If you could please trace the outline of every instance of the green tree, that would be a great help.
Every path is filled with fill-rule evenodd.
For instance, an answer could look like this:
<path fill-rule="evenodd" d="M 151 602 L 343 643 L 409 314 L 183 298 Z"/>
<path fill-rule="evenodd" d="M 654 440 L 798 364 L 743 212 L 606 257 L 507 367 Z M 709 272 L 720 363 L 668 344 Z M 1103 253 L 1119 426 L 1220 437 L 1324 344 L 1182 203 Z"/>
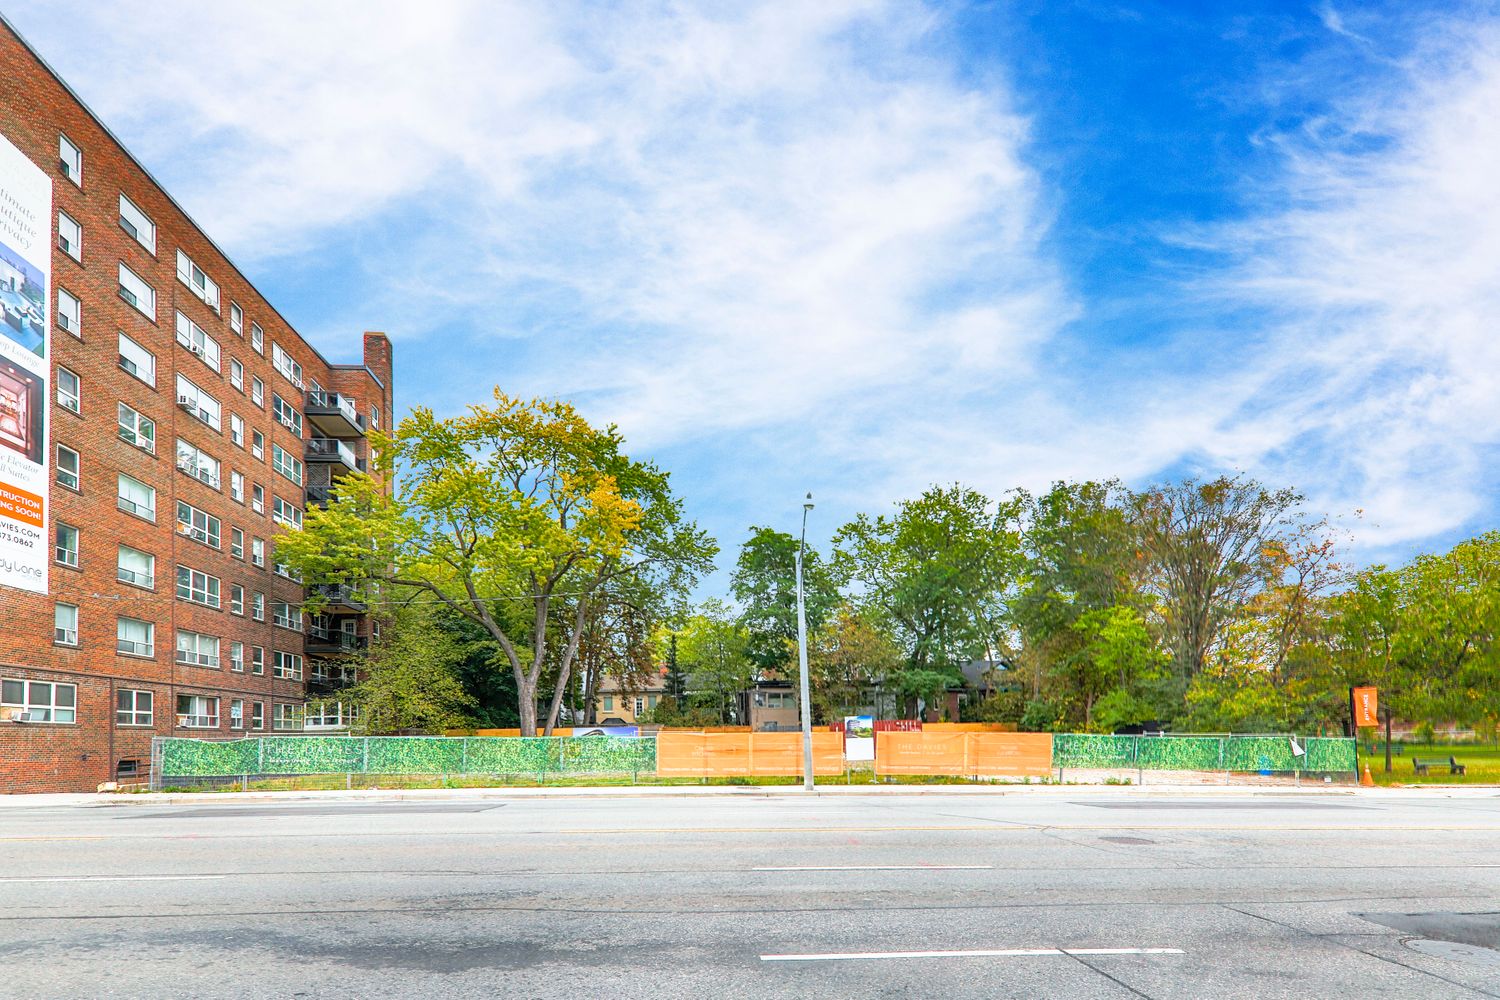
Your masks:
<path fill-rule="evenodd" d="M 770 673 L 796 674 L 794 650 L 797 634 L 795 563 L 800 539 L 790 534 L 763 527 L 750 527 L 750 536 L 740 549 L 731 581 L 732 594 L 742 608 L 741 619 L 749 635 L 749 654 L 762 675 Z M 805 549 L 803 570 L 804 609 L 809 633 L 819 628 L 840 600 L 837 580 L 814 548 Z"/>
<path fill-rule="evenodd" d="M 467 725 L 476 706 L 460 680 L 457 669 L 468 653 L 466 642 L 443 627 L 439 610 L 430 602 L 415 600 L 395 603 L 385 615 L 380 638 L 371 642 L 368 652 L 355 663 L 361 680 L 345 696 L 360 708 L 360 729 L 365 733 L 380 734 L 415 731 L 439 733 L 448 728 Z"/>
<path fill-rule="evenodd" d="M 1164 663 L 1164 658 L 1138 612 L 1133 607 L 1118 605 L 1090 611 L 1077 618 L 1071 627 L 1081 638 L 1081 647 L 1061 668 L 1069 693 L 1082 701 L 1082 721 L 1085 728 L 1112 731 L 1119 726 L 1145 721 L 1153 715 L 1151 704 L 1143 695 L 1143 686 L 1158 677 Z M 1105 707 L 1104 717 L 1099 717 L 1096 708 L 1101 705 Z"/>
<path fill-rule="evenodd" d="M 1019 573 L 1020 543 L 1015 521 L 1021 505 L 1017 499 L 995 504 L 978 492 L 956 484 L 950 487 L 932 487 L 915 500 L 901 502 L 892 516 L 860 515 L 835 535 L 835 564 L 841 577 L 854 583 L 856 604 L 891 631 L 903 648 L 905 664 L 894 680 L 913 708 L 919 699 L 930 703 L 948 684 L 960 680 L 959 666 L 972 658 L 990 658 L 1006 637 L 1005 605 Z"/>
<path fill-rule="evenodd" d="M 839 606 L 809 637 L 809 687 L 814 720 L 823 723 L 839 720 L 862 706 L 862 692 L 901 669 L 902 651 L 893 639 L 876 623 L 846 602 Z"/>
<path fill-rule="evenodd" d="M 692 694 L 688 704 L 711 707 L 719 723 L 733 722 L 737 708 L 737 696 L 752 684 L 755 668 L 749 653 L 749 633 L 736 615 L 721 601 L 710 599 L 699 606 L 696 612 L 688 617 L 678 632 L 678 657 L 691 678 L 689 684 Z"/>
<path fill-rule="evenodd" d="M 310 582 L 347 584 L 361 590 L 381 579 L 424 591 L 485 630 L 500 649 L 515 678 L 521 732 L 536 734 L 543 673 L 553 664 L 546 732 L 555 725 L 589 616 L 604 586 L 623 577 L 654 575 L 661 590 L 683 592 L 713 563 L 714 543 L 686 519 L 663 471 L 624 455 L 616 428 L 594 429 L 566 402 L 514 400 L 496 389 L 492 406 L 474 405 L 463 415 L 439 420 L 430 409 L 418 408 L 389 435 L 371 434 L 379 471 L 395 488 L 389 496 L 366 476 L 344 478 L 328 507 L 309 509 L 301 531 L 288 532 L 277 541 L 277 555 Z M 570 619 L 558 624 L 554 606 L 561 600 L 571 611 Z"/>

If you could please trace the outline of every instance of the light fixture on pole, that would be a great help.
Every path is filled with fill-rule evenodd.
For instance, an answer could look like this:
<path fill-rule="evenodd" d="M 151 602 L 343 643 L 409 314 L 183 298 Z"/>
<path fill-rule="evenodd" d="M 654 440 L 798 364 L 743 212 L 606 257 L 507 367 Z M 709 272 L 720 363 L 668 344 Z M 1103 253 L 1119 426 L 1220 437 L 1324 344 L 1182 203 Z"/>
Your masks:
<path fill-rule="evenodd" d="M 804 788 L 809 791 L 814 790 L 814 781 L 806 627 L 804 600 L 803 569 L 807 516 L 814 506 L 809 492 L 803 505 L 802 529 L 796 561 L 796 581 L 798 644 L 800 672 L 800 718 L 803 741 L 803 766 Z"/>

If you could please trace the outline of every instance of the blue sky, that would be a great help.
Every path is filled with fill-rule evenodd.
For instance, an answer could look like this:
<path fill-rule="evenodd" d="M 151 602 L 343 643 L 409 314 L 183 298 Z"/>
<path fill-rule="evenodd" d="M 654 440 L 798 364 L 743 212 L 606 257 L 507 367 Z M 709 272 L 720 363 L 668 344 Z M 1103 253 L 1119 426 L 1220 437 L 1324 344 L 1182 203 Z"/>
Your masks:
<path fill-rule="evenodd" d="M 1500 7 L 1465 3 L 934 3 L 824 0 L 778 4 L 332 3 L 75 3 L 21 0 L 5 12 L 298 328 L 336 358 L 354 353 L 361 329 L 386 329 L 397 344 L 398 401 L 452 412 L 497 384 L 514 394 L 570 397 L 671 471 L 693 514 L 731 551 L 751 523 L 795 528 L 803 491 L 815 493 L 814 535 L 823 539 L 857 510 L 877 511 L 933 482 L 961 481 L 992 494 L 1066 478 L 1118 476 L 1135 485 L 1166 476 L 1240 471 L 1298 489 L 1351 530 L 1356 560 L 1397 560 L 1495 526 L 1500 432 Z"/>

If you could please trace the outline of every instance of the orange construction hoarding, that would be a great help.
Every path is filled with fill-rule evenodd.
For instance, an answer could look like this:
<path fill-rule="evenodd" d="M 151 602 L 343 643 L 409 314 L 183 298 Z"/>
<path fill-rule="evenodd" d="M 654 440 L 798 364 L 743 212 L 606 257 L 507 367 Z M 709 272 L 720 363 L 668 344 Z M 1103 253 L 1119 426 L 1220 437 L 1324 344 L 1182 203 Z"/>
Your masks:
<path fill-rule="evenodd" d="M 965 776 L 1044 777 L 1051 773 L 1052 739 L 1051 734 L 975 732 L 936 732 L 925 729 L 919 732 L 877 732 L 875 772 L 882 775 L 912 774 Z"/>
<path fill-rule="evenodd" d="M 1355 728 L 1379 726 L 1378 709 L 1378 689 L 1372 686 L 1351 688 L 1351 703 Z"/>
<path fill-rule="evenodd" d="M 795 776 L 802 774 L 802 736 L 800 732 L 752 733 L 694 733 L 662 731 L 657 738 L 657 775 L 662 776 L 696 777 L 755 776 Z M 842 734 L 813 732 L 812 738 L 815 775 L 841 774 L 844 770 Z"/>

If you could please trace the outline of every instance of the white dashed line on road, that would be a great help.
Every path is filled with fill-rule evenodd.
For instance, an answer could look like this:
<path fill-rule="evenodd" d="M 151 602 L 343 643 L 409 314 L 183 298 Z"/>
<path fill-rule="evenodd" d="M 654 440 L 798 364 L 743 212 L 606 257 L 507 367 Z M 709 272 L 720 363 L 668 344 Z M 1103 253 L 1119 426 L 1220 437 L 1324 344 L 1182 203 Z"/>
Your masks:
<path fill-rule="evenodd" d="M 1182 949 L 1166 948 L 1032 948 L 1017 949 L 886 952 L 760 955 L 760 960 L 768 962 L 790 962 L 895 959 L 1002 957 L 1036 957 L 1150 955 L 1183 955 Z"/>

